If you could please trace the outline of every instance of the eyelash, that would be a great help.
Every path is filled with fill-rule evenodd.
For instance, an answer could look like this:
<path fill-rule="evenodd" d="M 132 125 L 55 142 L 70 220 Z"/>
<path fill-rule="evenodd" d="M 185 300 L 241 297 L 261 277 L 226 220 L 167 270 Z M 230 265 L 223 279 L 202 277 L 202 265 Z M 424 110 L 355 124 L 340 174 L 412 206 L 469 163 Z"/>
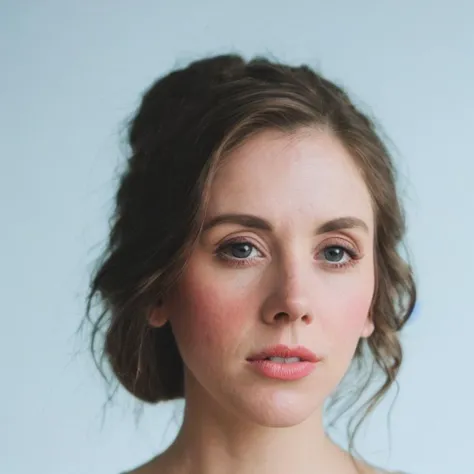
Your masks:
<path fill-rule="evenodd" d="M 216 257 L 235 267 L 245 267 L 253 264 L 253 262 L 261 257 L 247 258 L 239 258 L 230 256 L 224 252 L 235 244 L 245 244 L 261 253 L 255 245 L 245 238 L 235 238 L 225 242 L 218 247 L 215 252 Z M 329 263 L 327 262 L 323 265 L 332 270 L 337 270 L 355 266 L 362 257 L 354 247 L 348 245 L 346 240 L 340 239 L 334 239 L 331 243 L 324 246 L 318 253 L 318 254 L 328 250 L 329 249 L 341 249 L 348 256 L 349 260 L 342 263 Z"/>

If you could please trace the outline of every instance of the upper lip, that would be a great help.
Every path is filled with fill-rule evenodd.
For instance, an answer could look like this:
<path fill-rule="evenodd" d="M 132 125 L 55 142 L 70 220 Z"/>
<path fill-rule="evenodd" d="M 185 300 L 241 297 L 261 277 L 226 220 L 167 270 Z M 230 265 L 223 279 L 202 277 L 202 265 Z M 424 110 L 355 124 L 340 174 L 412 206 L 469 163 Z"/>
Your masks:
<path fill-rule="evenodd" d="M 301 359 L 301 361 L 314 362 L 318 362 L 320 359 L 310 350 L 303 346 L 290 347 L 285 345 L 280 344 L 265 349 L 260 352 L 254 354 L 250 356 L 247 360 L 252 361 L 258 360 L 262 360 L 266 359 L 270 357 L 277 357 L 286 358 L 297 357 Z"/>

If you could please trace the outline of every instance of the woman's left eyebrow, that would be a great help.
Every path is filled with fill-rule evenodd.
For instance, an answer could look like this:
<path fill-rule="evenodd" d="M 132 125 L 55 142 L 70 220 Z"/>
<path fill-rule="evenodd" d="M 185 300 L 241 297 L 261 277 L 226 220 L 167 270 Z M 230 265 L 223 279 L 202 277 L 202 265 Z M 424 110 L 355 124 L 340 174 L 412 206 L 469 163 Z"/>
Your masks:
<path fill-rule="evenodd" d="M 203 228 L 203 232 L 205 232 L 216 226 L 223 224 L 236 224 L 242 226 L 242 227 L 253 228 L 266 231 L 273 232 L 273 226 L 266 220 L 258 216 L 247 214 L 222 214 L 214 217 L 204 224 Z M 353 228 L 359 228 L 367 232 L 369 231 L 367 224 L 361 219 L 351 216 L 347 216 L 330 220 L 317 227 L 315 231 L 315 235 L 323 234 L 340 230 L 345 230 Z"/>
<path fill-rule="evenodd" d="M 316 235 L 332 232 L 340 230 L 344 230 L 354 228 L 359 228 L 363 230 L 368 233 L 369 231 L 368 225 L 361 219 L 354 217 L 349 216 L 347 217 L 342 217 L 331 220 L 323 224 L 316 229 Z"/>

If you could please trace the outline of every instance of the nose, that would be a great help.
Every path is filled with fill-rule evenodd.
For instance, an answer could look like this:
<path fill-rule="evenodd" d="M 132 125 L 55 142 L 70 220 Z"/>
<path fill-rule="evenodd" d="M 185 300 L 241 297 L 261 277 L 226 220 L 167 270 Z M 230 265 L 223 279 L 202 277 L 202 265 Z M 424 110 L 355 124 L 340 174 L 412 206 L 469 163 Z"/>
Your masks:
<path fill-rule="evenodd" d="M 310 285 L 311 279 L 306 271 L 293 265 L 293 268 L 279 269 L 273 279 L 273 284 L 263 305 L 261 314 L 263 322 L 269 325 L 294 323 L 300 321 L 306 324 L 310 324 L 314 318 L 312 312 L 310 295 L 311 291 Z"/>

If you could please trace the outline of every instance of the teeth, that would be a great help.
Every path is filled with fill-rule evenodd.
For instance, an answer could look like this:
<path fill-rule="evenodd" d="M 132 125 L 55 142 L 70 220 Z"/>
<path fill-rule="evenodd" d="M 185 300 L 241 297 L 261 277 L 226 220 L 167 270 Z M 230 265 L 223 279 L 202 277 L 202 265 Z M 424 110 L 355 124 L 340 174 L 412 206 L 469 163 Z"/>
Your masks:
<path fill-rule="evenodd" d="M 279 363 L 284 363 L 288 364 L 289 363 L 294 363 L 299 362 L 302 360 L 298 357 L 283 358 L 281 357 L 270 357 L 266 360 L 268 360 Z"/>

